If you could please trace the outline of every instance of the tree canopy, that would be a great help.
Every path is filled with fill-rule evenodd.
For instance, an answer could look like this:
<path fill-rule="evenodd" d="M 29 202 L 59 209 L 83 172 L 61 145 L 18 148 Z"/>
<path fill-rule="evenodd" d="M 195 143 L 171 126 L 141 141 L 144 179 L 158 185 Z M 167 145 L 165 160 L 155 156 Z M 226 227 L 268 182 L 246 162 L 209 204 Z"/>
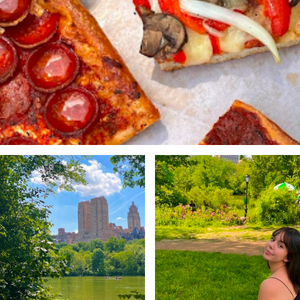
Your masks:
<path fill-rule="evenodd" d="M 84 171 L 76 158 L 70 157 L 66 160 L 61 157 L 41 155 L 37 156 L 18 156 L 2 155 L 0 159 L 0 295 L 4 300 L 27 299 L 53 299 L 48 289 L 44 288 L 42 276 L 61 277 L 68 269 L 66 261 L 59 253 L 52 240 L 50 233 L 51 223 L 47 220 L 50 213 L 49 207 L 45 203 L 45 198 L 57 188 L 69 191 L 73 190 L 72 183 L 80 183 L 85 184 Z M 43 185 L 37 186 L 31 183 L 32 176 L 38 172 Z"/>
<path fill-rule="evenodd" d="M 129 187 L 133 188 L 137 186 L 144 188 L 145 186 L 145 155 L 115 155 L 110 158 L 110 162 L 114 165 L 113 171 L 123 176 L 123 188 Z"/>
<path fill-rule="evenodd" d="M 245 157 L 237 164 L 211 156 L 193 156 L 189 157 L 185 156 L 165 156 L 156 156 L 155 174 L 156 178 L 155 182 L 156 186 L 155 194 L 157 204 L 161 204 L 165 203 L 172 206 L 194 202 L 200 199 L 215 197 L 219 199 L 225 195 L 240 195 L 244 194 L 246 186 L 245 177 L 246 174 L 250 175 L 249 188 L 248 192 L 252 197 L 256 198 L 267 188 L 283 182 L 287 182 L 295 186 L 300 187 L 300 156 L 292 155 L 255 155 L 251 158 Z"/>

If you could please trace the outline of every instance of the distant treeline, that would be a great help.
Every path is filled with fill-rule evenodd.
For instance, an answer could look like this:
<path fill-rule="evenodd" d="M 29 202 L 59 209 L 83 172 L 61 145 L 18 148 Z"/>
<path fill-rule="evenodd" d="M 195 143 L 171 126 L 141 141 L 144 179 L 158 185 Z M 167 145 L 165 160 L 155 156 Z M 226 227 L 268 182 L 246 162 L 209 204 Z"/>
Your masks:
<path fill-rule="evenodd" d="M 145 276 L 145 239 L 128 241 L 124 239 L 118 239 L 115 237 L 111 237 L 106 243 L 99 239 L 92 240 L 91 242 L 80 242 L 71 245 L 64 243 L 58 244 L 57 247 L 60 253 L 65 260 L 69 270 L 69 275 L 74 276 L 119 276 L 123 275 L 138 276 Z"/>

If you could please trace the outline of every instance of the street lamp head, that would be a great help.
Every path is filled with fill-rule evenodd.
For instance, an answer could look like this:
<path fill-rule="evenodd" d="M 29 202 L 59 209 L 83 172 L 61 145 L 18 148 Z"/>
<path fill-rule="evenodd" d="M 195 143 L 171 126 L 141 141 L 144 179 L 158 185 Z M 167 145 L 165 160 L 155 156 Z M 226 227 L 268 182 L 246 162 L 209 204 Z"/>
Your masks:
<path fill-rule="evenodd" d="M 248 183 L 250 178 L 250 175 L 246 175 L 245 178 L 246 183 Z"/>

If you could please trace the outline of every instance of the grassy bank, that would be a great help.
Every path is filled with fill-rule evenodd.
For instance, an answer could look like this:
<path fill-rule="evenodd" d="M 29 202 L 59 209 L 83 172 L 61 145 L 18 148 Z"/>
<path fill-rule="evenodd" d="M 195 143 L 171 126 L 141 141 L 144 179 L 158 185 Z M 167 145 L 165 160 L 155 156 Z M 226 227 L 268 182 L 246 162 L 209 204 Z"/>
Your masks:
<path fill-rule="evenodd" d="M 260 283 L 270 275 L 265 260 L 260 256 L 252 256 L 229 254 L 211 253 L 184 251 L 168 251 L 156 250 L 156 299 L 165 300 L 193 300 L 195 299 L 208 300 L 212 299 L 217 300 L 256 300 L 258 293 Z"/>

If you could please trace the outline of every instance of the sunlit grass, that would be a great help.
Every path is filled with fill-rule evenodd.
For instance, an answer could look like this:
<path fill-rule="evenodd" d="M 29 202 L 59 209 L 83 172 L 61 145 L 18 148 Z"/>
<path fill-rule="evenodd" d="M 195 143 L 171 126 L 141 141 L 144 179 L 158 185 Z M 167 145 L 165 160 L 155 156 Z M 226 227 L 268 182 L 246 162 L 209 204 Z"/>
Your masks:
<path fill-rule="evenodd" d="M 156 242 L 165 239 L 213 239 L 238 240 L 255 241 L 264 240 L 268 240 L 273 232 L 276 228 L 270 227 L 248 226 L 214 227 L 199 228 L 197 227 L 183 227 L 161 226 L 156 226 L 156 230 L 155 234 L 156 238 Z"/>
<path fill-rule="evenodd" d="M 182 251 L 174 251 L 156 250 L 156 269 L 155 273 L 156 281 L 156 299 L 163 300 L 192 300 L 196 299 L 207 300 L 241 300 L 256 300 L 258 293 L 260 283 L 269 276 L 269 271 L 263 258 L 259 256 L 252 256 L 229 254 Z"/>

